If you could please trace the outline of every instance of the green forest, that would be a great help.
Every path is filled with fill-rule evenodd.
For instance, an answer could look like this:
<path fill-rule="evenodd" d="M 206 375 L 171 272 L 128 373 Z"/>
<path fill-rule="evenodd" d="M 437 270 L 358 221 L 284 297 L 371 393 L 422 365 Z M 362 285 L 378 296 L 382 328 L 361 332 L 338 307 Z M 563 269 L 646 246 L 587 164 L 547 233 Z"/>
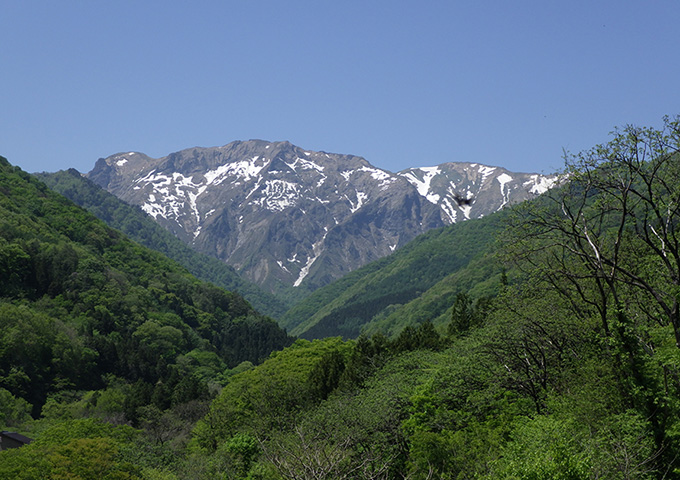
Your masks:
<path fill-rule="evenodd" d="M 280 325 L 260 314 L 240 296 L 198 279 L 167 257 L 139 245 L 3 159 L 0 174 L 0 427 L 35 439 L 29 445 L 0 452 L 0 478 L 37 479 L 489 479 L 563 480 L 590 479 L 680 479 L 680 236 L 680 117 L 666 118 L 662 129 L 628 126 L 613 131 L 610 141 L 576 154 L 566 154 L 562 182 L 545 194 L 485 218 L 430 232 L 400 250 L 312 294 L 282 317 Z M 304 338 L 292 338 L 281 327 L 305 333 Z"/>
<path fill-rule="evenodd" d="M 100 187 L 74 169 L 52 173 L 41 173 L 35 175 L 51 189 L 63 195 L 78 205 L 88 210 L 111 227 L 122 232 L 134 241 L 159 252 L 183 266 L 198 278 L 242 295 L 258 312 L 278 319 L 287 309 L 283 301 L 240 276 L 234 269 L 218 259 L 199 253 L 191 248 L 154 221 L 138 207 L 126 203 Z"/>

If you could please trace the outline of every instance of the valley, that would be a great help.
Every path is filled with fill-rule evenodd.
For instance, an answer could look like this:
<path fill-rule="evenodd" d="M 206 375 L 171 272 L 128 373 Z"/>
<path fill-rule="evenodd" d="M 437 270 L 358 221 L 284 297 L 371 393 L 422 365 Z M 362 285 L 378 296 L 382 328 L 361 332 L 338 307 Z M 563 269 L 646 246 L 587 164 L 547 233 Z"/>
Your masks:
<path fill-rule="evenodd" d="M 566 158 L 561 177 L 511 174 L 497 167 L 448 164 L 393 174 L 373 168 L 362 158 L 304 151 L 285 143 L 240 142 L 218 149 L 190 149 L 158 160 L 130 152 L 101 160 L 86 177 L 75 170 L 30 175 L 0 159 L 0 427 L 35 440 L 21 447 L 0 451 L 0 478 L 233 479 L 599 479 L 680 479 L 678 312 L 680 188 L 680 118 L 666 118 L 662 131 L 626 126 L 607 143 Z"/>

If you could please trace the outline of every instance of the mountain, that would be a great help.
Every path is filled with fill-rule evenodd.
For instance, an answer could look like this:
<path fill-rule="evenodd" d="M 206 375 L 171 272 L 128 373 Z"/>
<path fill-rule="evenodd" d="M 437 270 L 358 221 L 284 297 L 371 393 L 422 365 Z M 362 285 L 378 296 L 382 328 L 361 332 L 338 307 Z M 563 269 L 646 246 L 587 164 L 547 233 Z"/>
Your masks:
<path fill-rule="evenodd" d="M 120 405 L 124 403 L 128 419 L 136 418 L 137 407 L 152 403 L 162 409 L 207 396 L 209 384 L 224 382 L 225 372 L 245 361 L 255 363 L 294 341 L 274 321 L 259 314 L 241 296 L 196 279 L 182 267 L 160 254 L 133 242 L 66 198 L 52 191 L 43 183 L 0 157 L 0 395 L 4 389 L 32 404 L 36 416 L 48 398 L 69 391 L 82 391 L 110 387 L 116 389 Z"/>
<path fill-rule="evenodd" d="M 132 242 L 0 158 L 0 430 L 11 430 L 34 439 L 28 446 L 0 451 L 0 478 L 211 479 L 215 478 L 500 479 L 680 479 L 680 321 L 679 317 L 680 245 L 677 235 L 680 213 L 680 118 L 676 117 L 662 131 L 631 126 L 616 131 L 614 141 L 567 158 L 568 181 L 535 199 L 474 220 L 428 231 L 397 251 L 317 290 L 296 307 L 298 315 L 317 312 L 322 316 L 305 326 L 305 335 L 331 328 L 341 331 L 353 328 L 350 308 L 371 319 L 367 334 L 349 342 L 337 337 L 296 341 L 255 366 L 246 361 L 231 369 L 222 356 L 233 348 L 253 347 L 252 325 L 273 327 L 236 296 L 196 280 L 172 262 Z M 28 402 L 47 398 L 37 422 L 28 416 Z M 343 309 L 344 324 L 327 320 Z M 402 301 L 376 310 L 382 299 Z M 404 294 L 410 284 L 417 291 L 411 301 Z M 205 388 L 204 379 L 212 382 L 213 402 Z"/>
<path fill-rule="evenodd" d="M 136 242 L 160 252 L 177 262 L 198 278 L 242 295 L 258 312 L 278 319 L 289 307 L 272 294 L 264 291 L 253 283 L 246 280 L 231 267 L 216 258 L 197 252 L 154 221 L 137 206 L 130 205 L 98 186 L 74 169 L 70 169 L 62 172 L 33 174 L 53 190 L 63 195 L 78 205 L 86 209 L 112 227 L 123 232 Z"/>
<path fill-rule="evenodd" d="M 278 294 L 303 296 L 372 261 L 387 255 L 428 230 L 464 220 L 485 216 L 506 206 L 540 194 L 555 182 L 555 178 L 536 174 L 511 173 L 501 168 L 476 164 L 450 163 L 428 168 L 415 168 L 396 173 L 377 168 L 361 157 L 304 150 L 287 142 L 250 141 L 231 143 L 222 147 L 186 149 L 157 159 L 135 152 L 120 153 L 98 161 L 87 177 L 125 201 L 139 206 L 159 223 L 199 251 L 219 258 L 265 289 Z"/>

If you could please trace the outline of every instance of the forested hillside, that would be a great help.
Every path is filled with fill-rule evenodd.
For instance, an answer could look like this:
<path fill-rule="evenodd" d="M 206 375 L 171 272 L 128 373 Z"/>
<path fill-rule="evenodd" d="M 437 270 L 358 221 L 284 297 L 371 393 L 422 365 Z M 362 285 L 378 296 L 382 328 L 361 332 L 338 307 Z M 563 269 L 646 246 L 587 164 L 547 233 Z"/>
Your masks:
<path fill-rule="evenodd" d="M 61 196 L 49 190 L 46 185 L 11 165 L 4 158 L 0 160 L 0 388 L 29 403 L 34 416 L 60 404 L 63 399 L 78 399 L 87 391 L 100 391 L 83 406 L 105 416 L 123 415 L 130 421 L 137 422 L 139 406 L 152 405 L 162 410 L 189 402 L 209 399 L 209 390 L 223 382 L 228 371 L 243 362 L 257 363 L 292 341 L 273 321 L 259 314 L 240 296 L 195 279 L 184 269 L 160 254 L 138 245 Z"/>
<path fill-rule="evenodd" d="M 105 424 L 93 392 L 72 392 L 45 405 L 39 421 L 21 417 L 23 402 L 2 389 L 4 423 L 36 437 L 34 444 L 0 454 L 0 478 L 253 479 L 507 479 L 566 480 L 589 479 L 680 479 L 680 239 L 677 234 L 680 206 L 680 118 L 666 119 L 663 131 L 629 127 L 616 132 L 610 142 L 566 159 L 567 183 L 507 212 L 493 249 L 467 263 L 481 266 L 478 282 L 454 295 L 447 319 L 438 328 L 430 321 L 407 325 L 390 337 L 378 332 L 347 341 L 337 337 L 310 341 L 301 339 L 252 368 L 242 364 L 240 372 L 229 371 L 205 414 L 189 416 L 172 409 L 163 412 L 151 404 L 131 409 L 138 415 L 133 428 L 114 418 Z M 485 268 L 484 260 L 492 253 L 511 275 Z M 487 281 L 500 274 L 492 296 L 472 294 L 488 290 Z M 3 356 L 16 335 L 2 338 Z M 110 398 L 110 386 L 96 398 Z M 23 289 L 20 275 L 11 283 Z"/>
<path fill-rule="evenodd" d="M 78 205 L 86 209 L 113 228 L 121 231 L 135 241 L 145 246 L 158 251 L 182 265 L 196 277 L 242 295 L 261 313 L 278 319 L 288 309 L 281 300 L 241 277 L 234 269 L 218 259 L 198 253 L 154 221 L 138 207 L 127 204 L 80 174 L 76 169 L 52 173 L 40 173 L 35 175 L 53 190 L 65 196 Z"/>
<path fill-rule="evenodd" d="M 49 186 L 137 241 L 178 261 L 198 277 L 243 294 L 258 310 L 280 319 L 280 325 L 305 338 L 320 338 L 337 335 L 355 339 L 362 331 L 370 333 L 380 331 L 389 335 L 397 334 L 405 325 L 415 325 L 430 319 L 437 325 L 444 323 L 450 316 L 452 306 L 458 294 L 467 293 L 476 301 L 496 294 L 500 285 L 501 266 L 489 253 L 508 216 L 502 211 L 488 217 L 430 231 L 388 257 L 372 263 L 315 292 L 283 315 L 286 309 L 276 298 L 240 278 L 232 268 L 213 258 L 197 253 L 153 221 L 138 208 L 125 203 L 73 170 L 36 175 Z"/>
<path fill-rule="evenodd" d="M 427 320 L 418 327 L 408 326 L 391 340 L 379 334 L 347 343 L 331 340 L 299 343 L 227 385 L 194 432 L 194 443 L 205 454 L 229 459 L 234 467 L 269 478 L 624 479 L 680 478 L 680 403 L 680 352 L 677 291 L 680 274 L 680 240 L 676 232 L 680 215 L 680 125 L 676 118 L 661 132 L 630 127 L 616 133 L 612 142 L 567 159 L 568 184 L 511 211 L 496 254 L 514 269 L 512 278 L 502 281 L 498 297 L 476 305 L 465 292 L 456 297 L 447 326 L 441 334 Z M 251 444 L 248 456 L 234 456 L 234 445 Z M 299 374 L 284 375 L 293 365 L 308 365 Z"/>
<path fill-rule="evenodd" d="M 371 333 L 379 331 L 389 335 L 397 334 L 404 326 L 418 324 L 425 320 L 436 320 L 450 310 L 458 293 L 467 293 L 476 286 L 472 294 L 477 298 L 496 295 L 500 286 L 502 271 L 500 264 L 493 262 L 492 246 L 508 217 L 506 212 L 499 212 L 485 218 L 460 223 L 427 232 L 389 256 L 372 263 L 315 292 L 288 311 L 280 321 L 281 325 L 302 338 L 320 338 L 337 335 L 355 339 L 362 331 Z M 416 313 L 411 302 L 417 302 Z M 434 323 L 441 324 L 441 318 Z"/>

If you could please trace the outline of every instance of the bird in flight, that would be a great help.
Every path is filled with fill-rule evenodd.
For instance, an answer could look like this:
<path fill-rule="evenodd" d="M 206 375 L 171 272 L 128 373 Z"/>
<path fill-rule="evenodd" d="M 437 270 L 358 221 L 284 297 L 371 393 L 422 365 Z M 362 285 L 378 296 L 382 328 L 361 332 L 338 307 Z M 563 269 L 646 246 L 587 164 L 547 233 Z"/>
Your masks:
<path fill-rule="evenodd" d="M 471 205 L 473 201 L 472 197 L 469 198 L 465 197 L 458 193 L 454 193 L 453 197 L 456 202 L 459 206 L 467 206 Z"/>

